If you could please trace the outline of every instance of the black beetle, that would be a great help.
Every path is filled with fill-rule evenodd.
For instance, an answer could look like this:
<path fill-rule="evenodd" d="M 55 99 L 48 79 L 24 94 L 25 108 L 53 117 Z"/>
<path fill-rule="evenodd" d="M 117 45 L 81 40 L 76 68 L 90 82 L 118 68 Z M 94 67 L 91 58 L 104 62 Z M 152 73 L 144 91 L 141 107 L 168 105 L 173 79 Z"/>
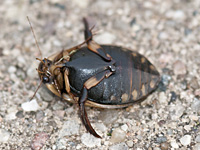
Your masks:
<path fill-rule="evenodd" d="M 38 68 L 39 77 L 49 90 L 58 96 L 68 101 L 77 103 L 79 107 L 79 115 L 84 125 L 89 132 L 96 137 L 101 138 L 95 131 L 89 122 L 85 108 L 86 105 L 102 108 L 119 108 L 126 107 L 132 104 L 143 100 L 152 92 L 156 89 L 160 80 L 159 72 L 156 69 L 145 57 L 138 53 L 125 48 L 109 45 L 100 45 L 93 41 L 93 36 L 88 24 L 87 19 L 84 18 L 85 32 L 85 41 L 79 45 L 57 53 L 47 58 L 37 60 L 41 61 Z M 82 47 L 86 43 L 88 47 Z"/>

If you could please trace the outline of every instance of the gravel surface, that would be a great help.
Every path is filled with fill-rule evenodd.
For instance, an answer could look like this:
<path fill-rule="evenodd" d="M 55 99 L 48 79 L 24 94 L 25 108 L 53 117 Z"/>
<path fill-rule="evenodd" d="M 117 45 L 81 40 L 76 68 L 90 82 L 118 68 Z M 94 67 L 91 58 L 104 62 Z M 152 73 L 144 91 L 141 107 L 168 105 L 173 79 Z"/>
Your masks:
<path fill-rule="evenodd" d="M 106 0 L 16 0 L 0 1 L 0 109 L 0 149 L 5 150 L 18 150 L 41 149 L 46 150 L 67 149 L 122 150 L 132 149 L 141 150 L 158 150 L 177 149 L 184 150 L 189 149 L 200 150 L 200 31 L 200 0 L 148 0 L 144 1 L 140 0 L 126 0 L 122 1 Z M 26 17 L 28 15 L 32 23 L 43 57 L 47 57 L 54 53 L 81 43 L 84 39 L 83 30 L 82 17 L 86 16 L 89 17 L 91 22 L 96 25 L 94 30 L 98 31 L 95 37 L 96 41 L 102 44 L 111 44 L 123 46 L 139 52 L 147 57 L 157 68 L 162 76 L 162 81 L 157 91 L 150 95 L 145 101 L 138 105 L 131 106 L 125 109 L 111 110 L 105 110 L 93 108 L 87 108 L 90 121 L 96 130 L 102 137 L 102 139 L 97 139 L 87 133 L 78 116 L 77 111 L 77 106 L 60 100 L 60 99 L 52 94 L 43 85 L 32 101 L 29 100 L 35 91 L 39 83 L 39 79 L 36 69 L 39 63 L 35 58 L 41 57 L 37 48 Z"/>

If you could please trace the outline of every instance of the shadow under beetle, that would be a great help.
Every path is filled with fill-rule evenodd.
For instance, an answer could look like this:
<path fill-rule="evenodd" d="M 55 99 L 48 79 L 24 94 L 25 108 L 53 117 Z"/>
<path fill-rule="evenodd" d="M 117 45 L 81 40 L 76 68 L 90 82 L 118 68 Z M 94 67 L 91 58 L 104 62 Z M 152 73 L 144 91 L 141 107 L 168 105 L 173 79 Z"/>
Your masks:
<path fill-rule="evenodd" d="M 160 77 L 159 73 L 154 66 L 149 61 L 149 60 L 142 55 L 134 51 L 128 50 L 130 49 L 109 45 L 99 45 L 93 40 L 93 36 L 87 20 L 85 17 L 83 20 L 85 27 L 85 41 L 79 45 L 76 46 L 69 49 L 63 50 L 47 58 L 42 59 L 38 59 L 40 62 L 38 69 L 39 76 L 42 82 L 46 85 L 48 89 L 56 95 L 70 102 L 77 103 L 79 108 L 79 115 L 87 131 L 96 137 L 101 138 L 92 127 L 89 120 L 85 109 L 85 105 L 101 108 L 122 108 L 143 100 L 156 89 L 160 81 Z M 82 46 L 87 43 L 87 48 Z"/>

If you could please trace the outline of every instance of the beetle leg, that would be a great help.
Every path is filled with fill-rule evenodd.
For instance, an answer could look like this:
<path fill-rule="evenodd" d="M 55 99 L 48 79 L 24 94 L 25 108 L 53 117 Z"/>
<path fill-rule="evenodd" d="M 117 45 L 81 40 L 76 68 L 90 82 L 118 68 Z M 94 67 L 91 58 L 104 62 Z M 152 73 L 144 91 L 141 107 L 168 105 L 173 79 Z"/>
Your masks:
<path fill-rule="evenodd" d="M 68 69 L 66 69 L 64 73 L 65 87 L 66 90 L 68 95 L 69 95 L 69 98 L 74 99 L 74 97 L 72 93 L 70 91 L 70 85 L 68 77 L 69 73 Z M 76 102 L 75 99 L 74 101 Z"/>
<path fill-rule="evenodd" d="M 85 82 L 83 87 L 82 89 L 81 96 L 78 101 L 79 107 L 79 114 L 82 121 L 84 125 L 88 132 L 95 136 L 95 137 L 100 138 L 101 138 L 96 132 L 91 125 L 87 115 L 87 113 L 85 109 L 85 102 L 87 101 L 88 95 L 88 90 L 93 87 L 100 83 L 104 78 L 108 78 L 112 73 L 110 70 L 106 70 L 102 72 L 101 72 L 90 78 Z"/>
<path fill-rule="evenodd" d="M 60 96 L 61 98 L 62 96 L 62 94 L 60 89 L 61 89 L 59 84 L 55 78 L 54 83 L 55 87 Z"/>
<path fill-rule="evenodd" d="M 85 41 L 78 45 L 68 49 L 64 50 L 63 51 L 63 56 L 65 56 L 67 52 L 67 54 L 69 54 L 75 50 L 79 49 L 91 39 L 93 37 L 87 37 L 89 38 L 85 39 Z"/>
<path fill-rule="evenodd" d="M 87 43 L 88 49 L 92 51 L 100 56 L 107 61 L 111 61 L 112 59 L 110 55 L 106 53 L 105 52 L 103 48 L 98 44 L 94 41 L 92 39 L 92 33 L 90 28 L 89 30 L 89 25 L 87 19 L 85 18 L 83 18 L 83 20 L 85 28 L 84 32 L 85 38 L 85 40 L 89 38 L 90 37 L 91 37 L 90 40 L 87 41 Z"/>

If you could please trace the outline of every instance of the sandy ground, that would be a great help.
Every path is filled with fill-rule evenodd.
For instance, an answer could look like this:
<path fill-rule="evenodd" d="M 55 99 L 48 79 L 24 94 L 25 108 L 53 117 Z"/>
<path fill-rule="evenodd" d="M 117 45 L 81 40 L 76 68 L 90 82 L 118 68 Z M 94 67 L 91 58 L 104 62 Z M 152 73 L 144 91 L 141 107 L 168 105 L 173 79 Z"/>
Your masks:
<path fill-rule="evenodd" d="M 103 1 L 97 0 L 54 0 L 50 1 L 44 0 L 7 0 L 5 1 L 0 1 L 0 144 L 0 149 L 9 150 L 16 150 L 41 149 L 45 150 L 58 149 L 95 149 L 124 150 L 128 149 L 145 150 L 189 149 L 200 150 L 200 31 L 200 0 L 149 0 L 145 1 L 139 0 L 127 0 L 121 1 L 107 0 Z M 28 15 L 32 23 L 43 57 L 47 57 L 54 53 L 81 43 L 84 40 L 82 18 L 87 15 L 96 26 L 95 29 L 99 33 L 94 37 L 98 43 L 105 44 L 111 44 L 123 46 L 139 52 L 148 58 L 156 67 L 162 75 L 162 81 L 158 89 L 141 104 L 132 106 L 125 109 L 111 110 L 104 110 L 92 108 L 87 108 L 88 114 L 93 126 L 102 137 L 102 139 L 97 139 L 87 133 L 78 116 L 77 111 L 77 106 L 62 101 L 57 97 L 52 94 L 43 86 L 36 95 L 35 99 L 30 103 L 28 102 L 39 84 L 39 79 L 36 69 L 39 63 L 35 58 L 41 57 L 37 48 L 26 17 Z"/>

